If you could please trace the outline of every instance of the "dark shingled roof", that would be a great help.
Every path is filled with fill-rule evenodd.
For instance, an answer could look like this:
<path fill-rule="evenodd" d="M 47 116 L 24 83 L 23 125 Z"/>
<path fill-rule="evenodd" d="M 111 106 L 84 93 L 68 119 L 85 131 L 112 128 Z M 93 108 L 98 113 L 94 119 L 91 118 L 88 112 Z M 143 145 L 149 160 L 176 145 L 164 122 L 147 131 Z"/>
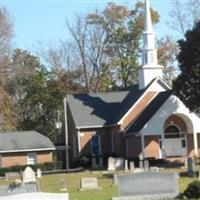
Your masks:
<path fill-rule="evenodd" d="M 104 93 L 96 93 L 82 94 L 68 95 L 67 98 L 68 102 L 76 127 L 105 126 L 116 124 L 120 119 L 129 109 L 137 100 L 143 92 L 138 89 L 138 85 L 135 85 L 123 91 L 110 92 Z"/>
<path fill-rule="evenodd" d="M 161 92 L 150 102 L 150 103 L 145 109 L 139 116 L 135 121 L 128 129 L 126 132 L 127 133 L 135 133 L 141 130 L 144 126 L 153 116 L 163 104 L 169 97 L 172 93 L 172 91 L 171 90 L 167 90 L 169 91 Z"/>
<path fill-rule="evenodd" d="M 15 151 L 25 151 L 29 149 L 30 150 L 39 149 L 43 150 L 47 149 L 51 150 L 50 149 L 54 150 L 55 148 L 55 147 L 48 137 L 45 136 L 41 134 L 36 131 L 23 131 L 19 132 L 14 132 L 0 133 L 0 153 L 8 151 L 10 152 Z"/>

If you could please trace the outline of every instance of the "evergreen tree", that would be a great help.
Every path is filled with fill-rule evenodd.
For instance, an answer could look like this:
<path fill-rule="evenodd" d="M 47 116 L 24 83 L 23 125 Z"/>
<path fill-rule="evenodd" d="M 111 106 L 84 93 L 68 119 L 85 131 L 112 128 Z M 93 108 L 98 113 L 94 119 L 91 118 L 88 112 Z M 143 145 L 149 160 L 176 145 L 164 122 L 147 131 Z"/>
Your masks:
<path fill-rule="evenodd" d="M 180 71 L 180 73 L 176 80 L 175 80 L 173 84 L 175 92 L 191 111 L 193 111 L 200 112 L 200 20 L 194 27 L 193 29 L 188 31 L 185 35 L 185 39 L 179 41 L 180 49 L 180 54 L 178 55 L 178 59 Z"/>

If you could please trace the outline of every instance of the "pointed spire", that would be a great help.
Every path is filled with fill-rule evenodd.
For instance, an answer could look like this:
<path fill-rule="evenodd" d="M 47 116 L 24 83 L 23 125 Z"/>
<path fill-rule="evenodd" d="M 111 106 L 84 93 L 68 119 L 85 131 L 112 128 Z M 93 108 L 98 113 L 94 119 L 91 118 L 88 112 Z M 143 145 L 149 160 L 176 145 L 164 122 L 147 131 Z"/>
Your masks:
<path fill-rule="evenodd" d="M 149 0 L 146 0 L 145 3 L 145 15 L 144 28 L 144 32 L 153 32 L 152 25 L 151 14 L 150 9 Z"/>
<path fill-rule="evenodd" d="M 156 65 L 157 63 L 157 52 L 155 46 L 155 35 L 152 26 L 151 14 L 150 9 L 149 0 L 145 0 L 145 10 L 144 17 L 145 15 L 144 22 L 143 40 L 143 65 L 149 64 L 148 65 L 152 64 Z"/>
<path fill-rule="evenodd" d="M 153 79 L 158 77 L 162 78 L 162 66 L 158 65 L 157 60 L 157 53 L 155 41 L 155 36 L 152 25 L 151 14 L 150 9 L 149 0 L 145 0 L 144 19 L 144 24 L 143 39 L 142 58 L 142 67 L 139 71 L 139 77 L 138 75 L 139 83 L 139 89 L 142 89 L 146 87 Z"/>

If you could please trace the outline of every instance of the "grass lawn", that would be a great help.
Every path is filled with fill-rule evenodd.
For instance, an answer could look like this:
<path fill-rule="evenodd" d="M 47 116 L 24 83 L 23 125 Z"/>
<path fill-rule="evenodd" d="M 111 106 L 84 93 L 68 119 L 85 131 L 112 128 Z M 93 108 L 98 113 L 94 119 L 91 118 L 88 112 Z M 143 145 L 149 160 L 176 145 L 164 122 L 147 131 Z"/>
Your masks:
<path fill-rule="evenodd" d="M 40 187 L 40 189 L 44 192 L 60 192 L 61 183 L 61 179 L 65 179 L 70 196 L 70 200 L 111 200 L 112 197 L 117 196 L 118 196 L 117 191 L 117 187 L 113 185 L 113 175 L 108 173 L 108 174 L 103 173 L 99 172 L 84 172 L 80 173 L 61 174 L 53 175 L 49 175 L 43 176 L 41 180 L 39 181 Z M 102 190 L 92 191 L 79 191 L 78 189 L 80 186 L 80 181 L 82 177 L 97 177 L 98 179 L 98 183 Z M 182 192 L 186 189 L 187 185 L 195 180 L 197 180 L 197 178 L 191 178 L 184 176 L 179 178 L 179 186 L 180 192 Z M 179 169 L 167 169 L 166 172 L 183 172 L 183 170 Z"/>
<path fill-rule="evenodd" d="M 43 175 L 42 178 L 38 180 L 40 189 L 43 192 L 51 192 L 60 193 L 61 185 L 61 180 L 64 179 L 66 183 L 68 191 L 70 196 L 70 200 L 111 200 L 112 197 L 117 196 L 118 196 L 117 191 L 117 187 L 113 185 L 113 178 L 112 174 L 99 172 L 77 172 L 75 173 L 56 174 L 48 175 Z M 97 177 L 98 181 L 98 185 L 102 188 L 101 190 L 91 191 L 80 191 L 78 190 L 80 186 L 80 181 L 82 177 Z M 179 180 L 179 184 L 180 192 L 183 192 L 189 183 L 195 180 L 197 180 L 197 178 L 190 178 L 185 176 L 181 176 Z M 169 172 L 178 172 L 180 173 L 184 171 L 181 169 L 168 169 L 162 171 Z M 0 185 L 6 184 L 10 184 L 4 180 L 0 180 Z"/>

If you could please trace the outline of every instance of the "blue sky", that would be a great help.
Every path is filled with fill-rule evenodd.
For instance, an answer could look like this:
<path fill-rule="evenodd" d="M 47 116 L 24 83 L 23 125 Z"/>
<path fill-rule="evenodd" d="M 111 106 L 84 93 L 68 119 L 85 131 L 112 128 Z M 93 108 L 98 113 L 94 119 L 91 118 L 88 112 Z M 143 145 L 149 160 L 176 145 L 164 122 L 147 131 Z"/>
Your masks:
<path fill-rule="evenodd" d="M 14 42 L 16 47 L 26 49 L 30 51 L 34 51 L 34 48 L 37 46 L 38 42 L 55 42 L 59 39 L 67 39 L 69 36 L 65 23 L 65 20 L 68 19 L 68 21 L 73 22 L 73 16 L 77 13 L 86 13 L 92 11 L 96 8 L 103 9 L 109 1 L 105 0 L 40 0 L 0 0 L 2 5 L 6 7 L 10 14 L 13 20 L 14 24 L 15 35 Z M 171 8 L 171 0 L 150 0 L 151 7 L 152 7 L 158 11 L 161 17 L 160 19 L 160 23 L 155 27 L 156 35 L 159 38 L 167 34 L 172 34 L 176 38 L 178 37 L 176 32 L 174 32 L 166 26 L 166 22 L 170 20 L 169 15 Z M 113 2 L 134 7 L 136 1 L 132 0 L 114 0 Z"/>

